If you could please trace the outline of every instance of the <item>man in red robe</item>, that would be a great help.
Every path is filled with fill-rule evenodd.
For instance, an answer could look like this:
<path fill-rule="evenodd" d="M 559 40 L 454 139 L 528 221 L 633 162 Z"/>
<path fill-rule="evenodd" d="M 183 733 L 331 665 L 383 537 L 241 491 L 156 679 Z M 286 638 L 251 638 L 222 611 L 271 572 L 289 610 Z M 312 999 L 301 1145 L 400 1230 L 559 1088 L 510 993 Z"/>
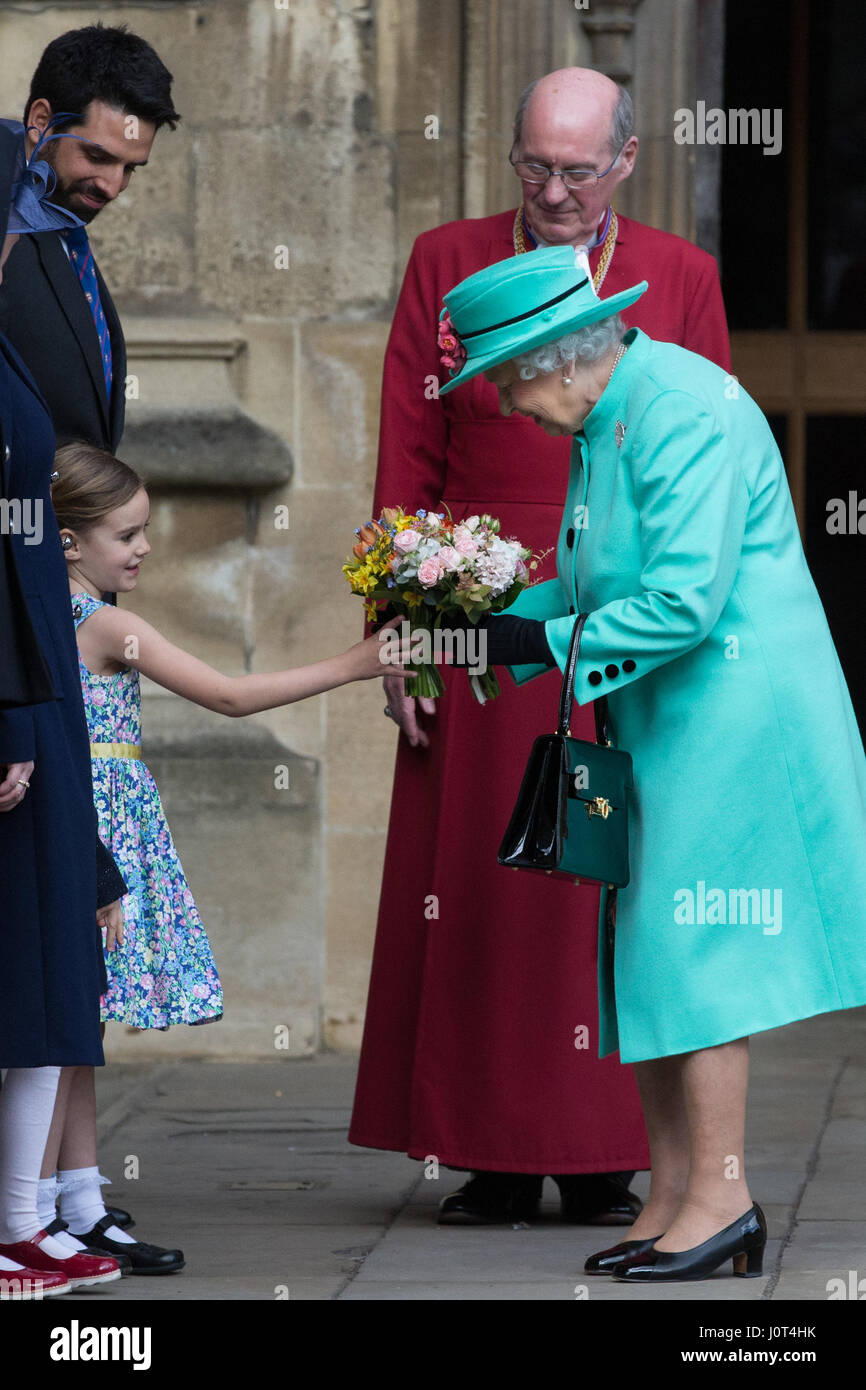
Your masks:
<path fill-rule="evenodd" d="M 555 725 L 560 678 L 554 671 L 520 690 L 505 678 L 500 697 L 482 707 L 474 701 L 465 672 L 445 670 L 446 694 L 435 704 L 407 699 L 398 684 L 386 679 L 386 708 L 401 726 L 372 974 L 350 1140 L 357 1145 L 408 1152 L 438 1174 L 438 1164 L 473 1172 L 469 1183 L 440 1202 L 439 1221 L 467 1223 L 530 1219 L 536 1214 L 545 1174 L 559 1183 L 562 1216 L 571 1221 L 631 1222 L 641 1203 L 627 1188 L 635 1170 L 649 1167 L 648 1145 L 633 1071 L 613 1057 L 598 1060 L 597 953 L 598 889 L 499 867 L 497 849 L 513 808 L 532 740 Z M 502 533 L 549 555 L 535 577 L 550 578 L 568 477 L 570 440 L 549 438 L 524 416 L 499 414 L 497 391 L 482 377 L 439 401 L 437 329 L 443 294 L 474 271 L 540 244 L 585 245 L 597 291 L 605 297 L 646 278 L 650 289 L 623 317 L 655 338 L 679 344 L 729 369 L 729 341 L 716 263 L 691 243 L 613 213 L 610 198 L 634 166 L 638 146 L 628 94 L 592 69 L 564 69 L 527 88 L 518 106 L 511 160 L 522 183 L 522 207 L 486 218 L 456 221 L 423 234 L 415 242 L 394 317 L 384 365 L 379 460 L 372 516 L 388 505 L 451 511 L 455 520 L 488 511 L 502 521 Z M 595 737 L 591 709 L 575 709 L 571 732 L 582 739 Z"/>

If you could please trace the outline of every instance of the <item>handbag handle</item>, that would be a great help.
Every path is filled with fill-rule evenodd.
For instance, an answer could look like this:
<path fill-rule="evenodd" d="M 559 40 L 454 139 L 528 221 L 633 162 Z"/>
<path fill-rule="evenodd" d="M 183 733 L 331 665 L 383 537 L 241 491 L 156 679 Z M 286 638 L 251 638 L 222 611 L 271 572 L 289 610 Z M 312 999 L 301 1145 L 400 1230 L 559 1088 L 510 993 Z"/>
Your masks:
<path fill-rule="evenodd" d="M 564 736 L 570 736 L 570 722 L 574 699 L 574 684 L 580 644 L 583 628 L 589 616 L 589 612 L 579 614 L 574 624 L 560 693 L 558 733 Z M 594 708 L 596 739 L 598 744 L 609 744 L 608 731 L 608 723 L 609 715 L 606 696 L 602 696 L 593 702 Z"/>

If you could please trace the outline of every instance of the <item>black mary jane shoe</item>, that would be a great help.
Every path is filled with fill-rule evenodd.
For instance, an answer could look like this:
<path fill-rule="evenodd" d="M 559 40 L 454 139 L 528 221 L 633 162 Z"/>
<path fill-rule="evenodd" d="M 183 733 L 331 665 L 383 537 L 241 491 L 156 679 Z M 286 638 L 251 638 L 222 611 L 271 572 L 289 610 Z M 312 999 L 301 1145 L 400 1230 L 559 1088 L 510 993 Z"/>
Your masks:
<path fill-rule="evenodd" d="M 510 1224 L 535 1220 L 538 1215 L 543 1182 L 543 1176 L 490 1172 L 476 1172 L 463 1187 L 443 1198 L 439 1205 L 438 1224 L 461 1225 Z"/>
<path fill-rule="evenodd" d="M 639 1197 L 629 1190 L 628 1184 L 634 1176 L 634 1172 L 611 1172 L 599 1174 L 577 1174 L 553 1175 L 561 1196 L 560 1214 L 562 1221 L 572 1224 L 591 1225 L 632 1225 L 642 1210 L 643 1205 Z"/>
<path fill-rule="evenodd" d="M 634 1283 L 695 1280 L 707 1277 L 728 1259 L 733 1259 L 733 1275 L 740 1277 L 761 1277 L 763 1256 L 767 1238 L 765 1215 L 756 1203 L 751 1209 L 707 1241 L 685 1251 L 667 1252 L 651 1249 L 643 1253 L 636 1252 L 612 1268 L 612 1276 L 615 1281 Z"/>
<path fill-rule="evenodd" d="M 651 1248 L 661 1236 L 652 1238 L 622 1242 L 610 1248 L 592 1255 L 585 1261 L 584 1272 L 594 1274 L 610 1274 L 615 1266 L 623 1262 L 627 1257 L 636 1256 Z"/>
<path fill-rule="evenodd" d="M 127 1256 L 131 1265 L 130 1273 L 134 1275 L 153 1275 L 174 1273 L 184 1269 L 185 1261 L 182 1251 L 165 1249 L 140 1241 L 128 1243 L 115 1241 L 106 1235 L 106 1231 L 113 1223 L 108 1213 L 89 1231 L 75 1237 L 87 1245 L 90 1253 L 106 1254 L 116 1259 L 120 1254 Z"/>
<path fill-rule="evenodd" d="M 44 1228 L 46 1234 L 54 1236 L 61 1232 L 69 1230 L 68 1223 L 58 1217 Z M 130 1273 L 132 1266 L 128 1255 L 117 1252 L 111 1256 L 117 1263 L 122 1276 Z M 106 1252 L 85 1245 L 85 1249 L 77 1253 L 104 1258 Z M 73 1237 L 77 1240 L 81 1241 L 81 1237 Z"/>
<path fill-rule="evenodd" d="M 112 1223 L 119 1228 L 125 1230 L 134 1226 L 135 1222 L 131 1214 L 124 1210 L 119 1208 L 106 1206 L 106 1214 L 112 1219 Z"/>

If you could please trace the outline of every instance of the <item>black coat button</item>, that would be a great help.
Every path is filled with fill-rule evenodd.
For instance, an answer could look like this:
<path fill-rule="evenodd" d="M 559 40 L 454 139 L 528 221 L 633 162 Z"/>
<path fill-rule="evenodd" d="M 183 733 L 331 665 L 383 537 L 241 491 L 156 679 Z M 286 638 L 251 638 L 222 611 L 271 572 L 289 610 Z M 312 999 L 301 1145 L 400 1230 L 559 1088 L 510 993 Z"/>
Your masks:
<path fill-rule="evenodd" d="M 619 669 L 617 665 L 613 664 L 608 664 L 605 668 L 605 674 L 611 679 L 616 678 L 619 674 Z"/>
<path fill-rule="evenodd" d="M 569 549 L 574 546 L 575 536 L 574 528 L 570 527 L 566 534 L 566 543 Z"/>
<path fill-rule="evenodd" d="M 576 611 L 574 606 L 570 604 L 569 609 L 569 613 L 570 615 L 574 615 Z"/>
<path fill-rule="evenodd" d="M 603 680 L 602 673 L 596 670 L 590 672 L 588 675 L 588 682 L 593 685 L 598 685 Z"/>
<path fill-rule="evenodd" d="M 633 659 L 627 659 L 623 661 L 622 666 L 623 671 L 629 673 L 635 669 L 635 663 Z"/>

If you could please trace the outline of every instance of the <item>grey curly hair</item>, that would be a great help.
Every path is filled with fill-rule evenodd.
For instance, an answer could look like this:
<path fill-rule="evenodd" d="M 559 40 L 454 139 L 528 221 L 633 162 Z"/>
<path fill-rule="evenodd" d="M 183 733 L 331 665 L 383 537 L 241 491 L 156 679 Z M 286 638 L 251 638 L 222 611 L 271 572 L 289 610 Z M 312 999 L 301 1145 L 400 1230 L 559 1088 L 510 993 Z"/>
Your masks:
<path fill-rule="evenodd" d="M 614 314 L 570 333 L 553 342 L 543 344 L 513 358 L 521 379 L 530 380 L 538 374 L 549 374 L 568 364 L 590 365 L 600 360 L 619 342 L 627 331 L 627 327 L 619 314 Z"/>

